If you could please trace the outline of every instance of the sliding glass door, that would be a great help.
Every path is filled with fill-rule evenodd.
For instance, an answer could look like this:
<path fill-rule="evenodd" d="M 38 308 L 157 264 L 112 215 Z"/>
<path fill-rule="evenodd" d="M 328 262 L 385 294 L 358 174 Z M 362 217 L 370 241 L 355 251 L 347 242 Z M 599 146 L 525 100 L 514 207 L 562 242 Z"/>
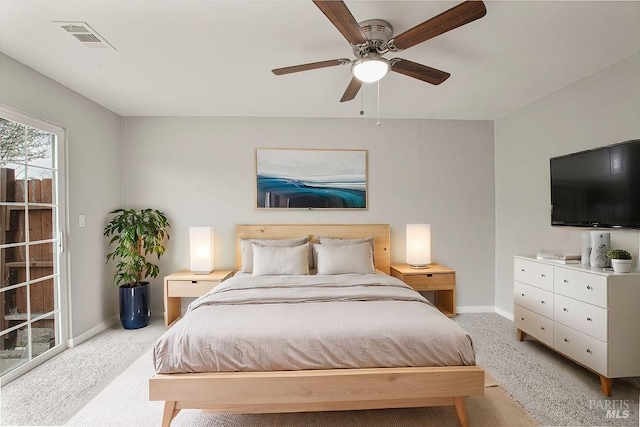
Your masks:
<path fill-rule="evenodd" d="M 66 330 L 64 326 L 66 277 L 63 244 L 64 206 L 63 163 L 64 134 L 61 128 L 5 108 L 0 107 L 0 375 L 3 380 L 10 380 L 66 347 Z"/>

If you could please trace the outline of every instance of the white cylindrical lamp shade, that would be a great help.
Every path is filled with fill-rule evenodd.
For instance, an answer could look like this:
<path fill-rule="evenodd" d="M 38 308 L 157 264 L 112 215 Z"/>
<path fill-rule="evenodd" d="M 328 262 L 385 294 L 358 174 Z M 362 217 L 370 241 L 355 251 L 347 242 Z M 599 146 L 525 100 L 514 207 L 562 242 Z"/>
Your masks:
<path fill-rule="evenodd" d="M 426 267 L 431 261 L 430 232 L 430 224 L 406 224 L 406 262 L 413 267 Z"/>
<path fill-rule="evenodd" d="M 214 256 L 214 229 L 211 227 L 190 227 L 190 270 L 195 274 L 209 274 L 214 268 L 214 264 L 213 260 Z"/>

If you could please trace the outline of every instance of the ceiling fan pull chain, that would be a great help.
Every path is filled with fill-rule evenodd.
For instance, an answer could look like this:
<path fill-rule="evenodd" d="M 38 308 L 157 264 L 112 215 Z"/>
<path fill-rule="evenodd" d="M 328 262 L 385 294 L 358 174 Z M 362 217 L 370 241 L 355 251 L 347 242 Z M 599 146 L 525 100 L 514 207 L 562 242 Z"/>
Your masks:
<path fill-rule="evenodd" d="M 365 91 L 360 91 L 361 99 L 361 105 L 360 114 L 361 116 L 364 115 L 363 104 L 363 92 Z"/>
<path fill-rule="evenodd" d="M 380 80 L 378 80 L 377 83 L 377 99 L 378 109 L 377 120 L 376 125 L 379 126 L 380 124 Z"/>

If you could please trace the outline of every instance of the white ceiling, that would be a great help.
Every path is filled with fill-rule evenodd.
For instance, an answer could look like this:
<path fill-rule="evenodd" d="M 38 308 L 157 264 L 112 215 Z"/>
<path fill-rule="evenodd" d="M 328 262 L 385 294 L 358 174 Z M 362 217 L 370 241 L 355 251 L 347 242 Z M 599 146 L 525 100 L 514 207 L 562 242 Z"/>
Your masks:
<path fill-rule="evenodd" d="M 361 97 L 346 103 L 338 103 L 351 77 L 349 65 L 280 76 L 272 75 L 270 69 L 343 57 L 354 59 L 348 42 L 310 0 L 290 1 L 13 1 L 1 0 L 0 5 L 0 51 L 123 116 L 258 116 L 359 117 Z M 628 56 L 640 51 L 640 2 L 582 1 L 487 1 L 487 16 L 397 54 L 386 54 L 388 58 L 398 56 L 452 73 L 450 78 L 438 87 L 392 72 L 380 82 L 380 116 L 390 118 L 495 119 Z M 396 35 L 460 3 L 456 1 L 345 1 L 357 21 L 378 18 L 391 22 Z M 114 51 L 87 48 L 51 21 L 85 21 L 118 50 Z M 362 89 L 365 117 L 377 116 L 377 84 L 367 84 Z"/>

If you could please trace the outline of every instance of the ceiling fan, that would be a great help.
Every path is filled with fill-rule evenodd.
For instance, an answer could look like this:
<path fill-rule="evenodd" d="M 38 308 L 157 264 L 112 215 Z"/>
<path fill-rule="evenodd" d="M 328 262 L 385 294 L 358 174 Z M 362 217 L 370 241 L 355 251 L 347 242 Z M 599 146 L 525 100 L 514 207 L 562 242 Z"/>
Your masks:
<path fill-rule="evenodd" d="M 334 66 L 350 64 L 353 76 L 340 102 L 350 101 L 355 98 L 363 83 L 377 82 L 390 71 L 396 72 L 435 85 L 442 83 L 449 77 L 449 73 L 401 58 L 386 59 L 382 56 L 388 52 L 399 52 L 480 18 L 486 14 L 486 7 L 482 1 L 466 1 L 394 37 L 392 26 L 386 21 L 379 19 L 368 20 L 358 23 L 343 1 L 313 1 L 315 4 L 342 34 L 351 45 L 356 59 L 352 61 L 344 58 L 291 66 L 272 70 L 276 76 Z"/>

